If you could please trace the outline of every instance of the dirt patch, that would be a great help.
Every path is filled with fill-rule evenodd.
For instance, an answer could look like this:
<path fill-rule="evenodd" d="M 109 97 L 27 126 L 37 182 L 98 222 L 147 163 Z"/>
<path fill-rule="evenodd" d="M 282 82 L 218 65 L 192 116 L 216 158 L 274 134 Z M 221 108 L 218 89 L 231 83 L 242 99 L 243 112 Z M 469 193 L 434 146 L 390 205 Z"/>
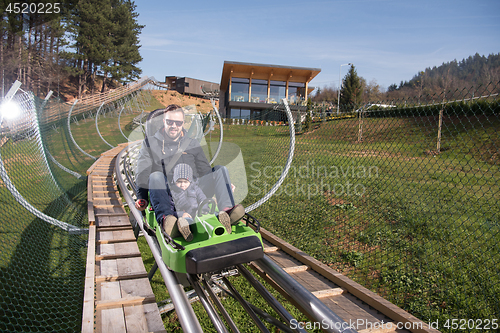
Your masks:
<path fill-rule="evenodd" d="M 340 198 L 333 197 L 331 193 L 329 192 L 324 192 L 325 197 L 327 202 L 332 205 L 339 205 L 348 204 L 350 203 Z"/>
<path fill-rule="evenodd" d="M 204 113 L 209 113 L 212 109 L 212 105 L 210 100 L 191 96 L 183 95 L 175 91 L 167 91 L 153 90 L 152 94 L 158 101 L 160 103 L 166 107 L 171 104 L 176 104 L 182 106 L 182 107 L 191 105 L 195 105 L 197 111 Z M 216 101 L 215 104 L 217 108 L 219 108 L 218 103 L 220 102 Z"/>

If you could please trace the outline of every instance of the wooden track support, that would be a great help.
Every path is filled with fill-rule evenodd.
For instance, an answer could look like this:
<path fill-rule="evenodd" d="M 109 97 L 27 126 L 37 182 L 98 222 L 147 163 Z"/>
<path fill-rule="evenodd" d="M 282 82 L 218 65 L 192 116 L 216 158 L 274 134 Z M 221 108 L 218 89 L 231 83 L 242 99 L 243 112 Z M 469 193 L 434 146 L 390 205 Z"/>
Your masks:
<path fill-rule="evenodd" d="M 162 320 L 147 275 L 128 216 L 122 204 L 119 192 L 113 180 L 114 165 L 116 156 L 125 146 L 120 146 L 103 154 L 91 167 L 88 171 L 88 197 L 89 235 L 82 329 L 82 333 L 99 332 L 165 332 Z"/>
<path fill-rule="evenodd" d="M 362 333 L 384 333 L 395 332 L 440 333 L 437 330 L 430 328 L 428 324 L 420 320 L 371 291 L 289 244 L 261 227 L 260 232 L 264 241 L 264 251 L 267 256 L 304 287 L 347 323 L 353 323 L 356 330 Z M 253 262 L 248 265 L 302 312 L 306 313 L 281 286 L 276 283 L 262 270 Z"/>

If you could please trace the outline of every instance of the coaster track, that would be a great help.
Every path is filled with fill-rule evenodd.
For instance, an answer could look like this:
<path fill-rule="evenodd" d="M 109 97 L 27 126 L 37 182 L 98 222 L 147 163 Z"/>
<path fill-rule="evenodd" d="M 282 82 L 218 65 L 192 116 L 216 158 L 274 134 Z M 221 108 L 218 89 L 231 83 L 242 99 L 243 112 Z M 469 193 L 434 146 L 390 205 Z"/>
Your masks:
<path fill-rule="evenodd" d="M 142 231 L 152 251 L 157 266 L 161 273 L 184 331 L 189 332 L 202 332 L 201 328 L 179 280 L 188 280 L 198 296 L 217 332 L 229 332 L 221 317 L 222 316 L 232 332 L 240 332 L 227 312 L 223 307 L 215 294 L 215 289 L 221 289 L 239 302 L 261 332 L 269 332 L 262 320 L 269 322 L 284 332 L 306 332 L 306 328 L 312 325 L 326 332 L 437 332 L 415 317 L 332 269 L 261 228 L 261 234 L 264 240 L 264 258 L 247 264 L 253 271 L 264 279 L 312 321 L 308 323 L 299 323 L 257 280 L 244 265 L 238 265 L 225 271 L 201 276 L 188 275 L 183 277 L 171 271 L 163 262 L 157 239 L 149 235 L 143 224 L 143 216 L 134 206 L 132 178 L 130 174 L 130 159 L 129 152 L 134 153 L 134 143 L 117 155 L 115 171 L 118 184 L 135 220 L 133 227 L 138 231 Z M 226 275 L 239 274 L 246 278 L 255 291 L 261 295 L 279 315 L 280 319 L 274 318 L 247 302 L 230 283 Z"/>

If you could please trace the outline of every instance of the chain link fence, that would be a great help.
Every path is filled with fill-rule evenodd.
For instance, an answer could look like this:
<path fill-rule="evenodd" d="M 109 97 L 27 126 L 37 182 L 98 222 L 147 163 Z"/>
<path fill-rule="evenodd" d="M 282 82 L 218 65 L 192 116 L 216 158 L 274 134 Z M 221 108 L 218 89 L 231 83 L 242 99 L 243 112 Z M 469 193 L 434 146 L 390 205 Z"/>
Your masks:
<path fill-rule="evenodd" d="M 438 96 L 419 96 L 412 99 L 380 101 L 362 106 L 343 106 L 315 105 L 291 108 L 296 129 L 294 157 L 286 178 L 274 195 L 251 212 L 268 230 L 425 321 L 439 321 L 441 331 L 454 331 L 447 319 L 473 320 L 474 327 L 493 328 L 492 320 L 500 316 L 500 274 L 499 191 L 500 113 L 499 84 L 479 88 L 452 92 Z M 115 99 L 65 103 L 54 97 L 42 101 L 28 93 L 15 95 L 24 112 L 19 127 L 10 120 L 3 121 L 0 152 L 6 174 L 18 192 L 29 205 L 23 205 L 2 180 L 0 187 L 2 222 L 0 226 L 0 331 L 76 331 L 80 329 L 87 236 L 48 222 L 48 217 L 83 230 L 87 226 L 85 172 L 100 154 L 121 142 L 143 121 L 143 113 L 161 107 L 146 89 L 122 93 Z M 245 166 L 248 194 L 242 203 L 248 208 L 271 190 L 284 172 L 291 141 L 283 106 L 277 105 L 253 120 L 224 120 L 224 143 L 235 143 L 241 150 Z M 206 136 L 208 157 L 213 155 L 219 143 L 219 122 L 214 121 L 212 133 Z M 28 210 L 31 205 L 44 215 Z"/>
<path fill-rule="evenodd" d="M 499 85 L 491 84 L 479 89 L 450 92 L 439 96 L 420 96 L 412 99 L 380 101 L 359 107 L 349 106 L 310 105 L 310 109 L 296 112 L 296 140 L 294 160 L 287 178 L 276 195 L 253 213 L 268 230 L 430 324 L 439 321 L 439 330 L 451 332 L 462 326 L 467 331 L 495 330 L 500 316 L 500 170 L 500 110 Z M 250 194 L 257 197 L 267 190 L 281 170 L 274 161 L 281 156 L 279 150 L 260 163 L 247 164 Z M 245 130 L 250 134 L 253 125 L 266 126 L 279 124 L 259 119 L 233 124 L 231 120 L 225 133 L 225 140 L 239 140 L 230 133 Z"/>
<path fill-rule="evenodd" d="M 81 327 L 85 268 L 86 262 L 88 218 L 87 213 L 87 186 L 86 171 L 100 154 L 110 149 L 109 144 L 115 145 L 127 141 L 125 136 L 141 124 L 133 120 L 156 105 L 151 105 L 151 85 L 145 80 L 133 86 L 120 89 L 119 93 L 101 95 L 96 99 L 67 103 L 49 94 L 44 100 L 20 89 L 14 94 L 9 104 L 7 99 L 1 101 L 2 111 L 0 142 L 0 207 L 1 213 L 0 234 L 0 332 L 77 332 Z"/>

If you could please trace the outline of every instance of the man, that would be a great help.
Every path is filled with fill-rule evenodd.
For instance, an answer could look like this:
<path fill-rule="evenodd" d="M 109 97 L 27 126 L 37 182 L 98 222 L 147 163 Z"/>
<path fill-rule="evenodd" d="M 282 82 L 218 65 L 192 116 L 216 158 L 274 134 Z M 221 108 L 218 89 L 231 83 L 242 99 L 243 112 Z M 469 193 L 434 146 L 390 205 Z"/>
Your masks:
<path fill-rule="evenodd" d="M 232 225 L 239 221 L 245 213 L 242 205 L 234 205 L 231 190 L 231 185 L 226 167 L 217 166 L 212 169 L 198 141 L 187 137 L 187 132 L 183 127 L 185 114 L 180 106 L 173 104 L 162 110 L 156 110 L 152 112 L 164 114 L 157 117 L 162 119 L 164 125 L 153 135 L 147 133 L 149 122 L 146 127 L 146 136 L 139 153 L 136 172 L 136 183 L 138 187 L 137 200 L 135 204 L 136 208 L 142 211 L 146 208 L 148 199 L 148 190 L 152 206 L 155 212 L 158 224 L 173 238 L 178 237 L 180 232 L 186 240 L 193 239 L 186 220 L 177 216 L 169 185 L 173 178 L 173 170 L 175 165 L 183 163 L 191 166 L 194 178 L 198 180 L 200 187 L 208 198 L 215 194 L 220 211 L 218 217 L 224 226 Z"/>

